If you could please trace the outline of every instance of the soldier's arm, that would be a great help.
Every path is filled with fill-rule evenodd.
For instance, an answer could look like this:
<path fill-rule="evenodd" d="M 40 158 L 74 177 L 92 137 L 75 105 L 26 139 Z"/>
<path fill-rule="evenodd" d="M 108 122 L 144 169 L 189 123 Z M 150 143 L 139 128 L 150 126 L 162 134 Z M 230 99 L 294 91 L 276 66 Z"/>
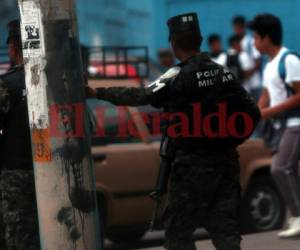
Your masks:
<path fill-rule="evenodd" d="M 156 107 L 160 107 L 164 105 L 170 98 L 170 85 L 176 78 L 180 71 L 180 67 L 174 67 L 168 71 L 158 79 L 144 88 L 122 87 L 98 88 L 95 90 L 88 88 L 87 91 L 87 95 L 111 102 L 116 105 L 135 106 L 148 105 L 148 104 L 152 105 Z"/>
<path fill-rule="evenodd" d="M 111 87 L 107 88 L 97 88 L 96 91 L 96 97 L 103 100 L 108 101 L 116 105 L 132 106 L 136 106 L 147 105 L 152 103 L 154 98 L 150 91 L 149 91 L 145 88 L 123 87 Z"/>

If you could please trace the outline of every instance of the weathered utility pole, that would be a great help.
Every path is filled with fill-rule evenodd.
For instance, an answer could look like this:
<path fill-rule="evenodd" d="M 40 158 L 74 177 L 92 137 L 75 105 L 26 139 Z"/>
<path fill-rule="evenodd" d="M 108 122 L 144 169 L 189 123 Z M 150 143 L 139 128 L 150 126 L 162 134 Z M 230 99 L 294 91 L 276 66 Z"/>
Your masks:
<path fill-rule="evenodd" d="M 74 0 L 19 0 L 19 5 L 21 20 L 21 26 L 28 106 L 31 133 L 37 200 L 38 205 L 41 246 L 42 250 L 98 250 L 102 248 L 97 211 L 95 188 L 94 173 L 89 142 L 88 122 L 85 110 L 84 84 L 80 54 L 80 46 L 78 36 Z"/>

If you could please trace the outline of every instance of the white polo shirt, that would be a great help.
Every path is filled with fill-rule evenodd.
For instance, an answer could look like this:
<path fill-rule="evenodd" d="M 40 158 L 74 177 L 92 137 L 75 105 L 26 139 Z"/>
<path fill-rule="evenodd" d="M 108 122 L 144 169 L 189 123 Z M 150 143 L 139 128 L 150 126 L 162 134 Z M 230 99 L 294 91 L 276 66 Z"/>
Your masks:
<path fill-rule="evenodd" d="M 246 52 L 251 58 L 255 60 L 260 58 L 262 56 L 256 48 L 254 44 L 254 39 L 252 35 L 251 34 L 247 34 L 242 38 L 241 43 L 242 50 Z"/>
<path fill-rule="evenodd" d="M 288 48 L 282 47 L 278 54 L 271 60 L 266 64 L 263 75 L 263 86 L 268 90 L 270 98 L 270 107 L 275 106 L 283 102 L 287 99 L 288 94 L 285 86 L 279 74 L 279 63 L 282 56 L 287 50 Z M 294 55 L 288 55 L 285 60 L 286 76 L 286 83 L 290 86 L 292 86 L 294 82 L 300 82 L 300 61 L 298 57 Z M 287 122 L 288 127 L 300 125 L 300 118 L 290 118 Z"/>
<path fill-rule="evenodd" d="M 254 39 L 252 35 L 250 34 L 246 34 L 241 41 L 241 43 L 242 51 L 246 53 L 247 57 L 244 56 L 242 59 L 246 63 L 244 64 L 248 65 L 246 70 L 250 70 L 254 68 L 256 63 L 256 60 L 260 58 L 261 56 L 259 52 L 254 45 Z M 248 80 L 244 80 L 243 84 L 244 88 L 248 91 L 254 90 L 258 88 L 261 88 L 261 76 L 259 70 L 255 71 Z"/>

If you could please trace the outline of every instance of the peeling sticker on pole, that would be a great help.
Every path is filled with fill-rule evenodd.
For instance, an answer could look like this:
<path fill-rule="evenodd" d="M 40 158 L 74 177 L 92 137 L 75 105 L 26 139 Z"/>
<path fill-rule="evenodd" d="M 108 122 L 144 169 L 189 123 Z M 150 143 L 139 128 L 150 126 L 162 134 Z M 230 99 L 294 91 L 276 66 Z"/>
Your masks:
<path fill-rule="evenodd" d="M 41 13 L 40 9 L 39 4 L 34 1 L 24 1 L 21 6 L 20 10 L 21 19 L 22 45 L 23 43 L 23 58 L 35 57 L 39 57 L 45 55 L 45 49 L 44 42 L 42 36 L 42 22 Z"/>
<path fill-rule="evenodd" d="M 28 106 L 30 107 L 31 113 L 29 116 L 30 127 L 37 129 L 44 129 L 49 128 L 49 119 L 47 99 L 47 91 L 46 93 L 47 85 L 47 80 L 46 76 L 45 71 L 46 62 L 41 58 L 32 58 L 25 64 L 26 76 L 26 82 L 27 98 Z"/>
<path fill-rule="evenodd" d="M 27 99 L 29 110 L 31 110 L 31 114 L 29 116 L 29 120 L 31 129 L 45 129 L 49 128 L 49 124 L 47 98 L 46 88 L 47 84 L 47 78 L 45 72 L 45 68 L 47 63 L 45 59 L 45 51 L 44 32 L 43 28 L 41 6 L 39 0 L 27 0 L 23 1 L 19 0 L 19 4 L 21 20 L 21 29 L 23 49 L 23 54 L 25 65 L 25 71 Z"/>

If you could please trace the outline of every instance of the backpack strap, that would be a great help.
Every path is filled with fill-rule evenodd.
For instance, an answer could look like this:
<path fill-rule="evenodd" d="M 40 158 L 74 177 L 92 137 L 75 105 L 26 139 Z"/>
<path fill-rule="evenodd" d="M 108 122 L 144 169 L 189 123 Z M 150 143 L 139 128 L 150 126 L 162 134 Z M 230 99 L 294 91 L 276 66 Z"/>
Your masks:
<path fill-rule="evenodd" d="M 297 53 L 292 51 L 286 50 L 288 51 L 284 52 L 280 59 L 279 63 L 278 68 L 279 75 L 283 82 L 288 93 L 288 95 L 293 95 L 295 92 L 293 88 L 286 83 L 286 68 L 285 61 L 287 56 L 290 55 L 294 55 L 300 59 L 300 55 Z"/>
<path fill-rule="evenodd" d="M 251 57 L 253 56 L 252 37 L 250 34 L 246 34 L 246 40 L 247 38 L 246 43 L 246 51 Z"/>

